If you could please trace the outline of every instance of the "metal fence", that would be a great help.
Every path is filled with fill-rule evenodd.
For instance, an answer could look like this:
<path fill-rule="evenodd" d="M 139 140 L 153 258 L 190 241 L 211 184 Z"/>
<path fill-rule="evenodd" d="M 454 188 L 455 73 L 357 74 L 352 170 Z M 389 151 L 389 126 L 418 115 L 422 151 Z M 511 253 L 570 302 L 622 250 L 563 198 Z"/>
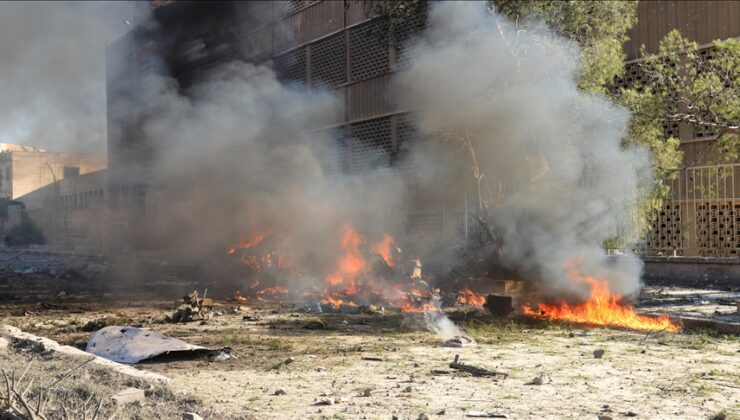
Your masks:
<path fill-rule="evenodd" d="M 674 180 L 670 181 L 671 195 L 656 216 L 640 252 L 647 255 L 706 256 L 736 258 L 740 256 L 740 164 L 727 164 L 725 165 L 697 166 L 680 169 Z"/>

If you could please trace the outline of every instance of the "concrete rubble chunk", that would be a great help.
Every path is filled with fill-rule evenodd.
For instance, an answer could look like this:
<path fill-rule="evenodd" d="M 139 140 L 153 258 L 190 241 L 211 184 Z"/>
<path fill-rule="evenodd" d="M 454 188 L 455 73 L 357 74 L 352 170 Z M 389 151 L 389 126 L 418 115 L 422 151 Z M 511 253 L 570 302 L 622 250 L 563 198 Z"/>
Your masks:
<path fill-rule="evenodd" d="M 145 394 L 144 390 L 136 388 L 129 387 L 111 396 L 111 399 L 115 401 L 118 404 L 123 405 L 138 402 L 145 400 Z"/>

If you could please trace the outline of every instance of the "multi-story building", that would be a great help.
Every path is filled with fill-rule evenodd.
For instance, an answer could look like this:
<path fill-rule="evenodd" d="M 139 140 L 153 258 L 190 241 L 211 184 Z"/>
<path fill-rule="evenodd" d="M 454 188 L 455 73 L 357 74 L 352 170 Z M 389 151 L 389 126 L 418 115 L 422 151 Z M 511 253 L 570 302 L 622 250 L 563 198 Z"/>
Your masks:
<path fill-rule="evenodd" d="M 648 255 L 667 255 L 740 257 L 740 163 L 726 161 L 715 147 L 716 133 L 706 129 L 699 130 L 685 123 L 670 123 L 664 125 L 665 135 L 680 139 L 680 149 L 684 155 L 682 166 L 676 169 L 676 179 L 668 181 L 673 197 L 665 203 L 653 225 L 642 251 Z M 641 1 L 638 5 L 638 23 L 629 31 L 630 40 L 624 47 L 629 59 L 626 75 L 621 82 L 625 84 L 640 83 L 641 74 L 638 65 L 640 49 L 643 44 L 649 52 L 658 52 L 658 42 L 671 30 L 678 29 L 683 36 L 699 44 L 702 57 L 711 59 L 713 51 L 712 41 L 740 37 L 740 1 Z"/>
<path fill-rule="evenodd" d="M 255 62 L 271 62 L 279 79 L 309 89 L 328 88 L 341 98 L 345 106 L 335 125 L 326 128 L 337 140 L 339 155 L 337 164 L 345 173 L 361 170 L 369 160 L 383 154 L 393 160 L 402 145 L 414 135 L 408 110 L 399 109 L 395 92 L 390 85 L 392 74 L 408 63 L 407 40 L 425 26 L 423 16 L 390 29 L 385 21 L 368 15 L 367 3 L 353 0 L 338 1 L 167 2 L 154 10 L 156 25 L 137 29 L 110 45 L 107 52 L 109 66 L 108 89 L 108 149 L 110 157 L 110 184 L 112 209 L 118 214 L 112 235 L 122 243 L 137 242 L 136 226 L 151 205 L 151 188 L 147 179 L 147 169 L 158 152 L 156 146 L 142 136 L 140 122 L 147 112 L 147 88 L 143 83 L 145 74 L 163 64 L 185 90 L 201 72 L 233 58 Z M 705 46 L 707 54 L 711 54 L 711 41 L 740 35 L 740 1 L 646 1 L 639 4 L 639 23 L 630 33 L 631 39 L 625 48 L 631 60 L 637 59 L 640 44 L 645 44 L 649 51 L 655 51 L 659 39 L 671 29 L 678 28 L 683 34 Z M 686 192 L 677 193 L 676 200 L 668 203 L 649 241 L 649 253 L 678 249 L 683 253 L 705 253 L 703 243 L 723 232 L 734 232 L 735 241 L 740 241 L 740 193 L 726 190 L 727 200 L 714 204 L 700 200 Z M 429 234 L 446 234 L 459 231 L 465 220 L 459 209 L 463 207 L 461 197 L 457 203 L 438 202 L 435 207 L 409 208 L 406 225 L 410 232 L 424 231 Z M 688 165 L 699 166 L 712 140 L 712 133 L 698 133 L 680 124 L 666 128 L 666 134 L 679 134 Z M 685 184 L 692 174 L 702 175 L 706 168 L 684 168 L 677 184 Z M 639 75 L 629 70 L 625 83 Z M 689 199 L 693 200 L 694 213 L 687 213 Z M 733 179 L 740 171 L 732 166 Z M 704 218 L 714 222 L 698 225 Z"/>

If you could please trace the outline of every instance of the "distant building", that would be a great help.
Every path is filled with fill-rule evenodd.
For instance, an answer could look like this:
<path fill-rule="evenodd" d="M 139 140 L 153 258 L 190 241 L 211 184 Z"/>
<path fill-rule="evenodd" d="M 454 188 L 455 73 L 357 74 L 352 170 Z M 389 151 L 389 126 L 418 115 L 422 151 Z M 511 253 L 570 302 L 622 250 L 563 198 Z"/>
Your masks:
<path fill-rule="evenodd" d="M 38 226 L 49 244 L 55 248 L 102 252 L 106 250 L 108 226 L 107 218 L 109 213 L 106 204 L 107 170 L 103 169 L 76 176 L 67 177 L 35 190 L 17 198 L 25 207 L 25 212 Z"/>
<path fill-rule="evenodd" d="M 15 199 L 58 181 L 107 168 L 107 155 L 63 153 L 48 152 L 39 149 L 22 146 L 1 144 L 4 148 L 0 149 L 0 198 Z"/>

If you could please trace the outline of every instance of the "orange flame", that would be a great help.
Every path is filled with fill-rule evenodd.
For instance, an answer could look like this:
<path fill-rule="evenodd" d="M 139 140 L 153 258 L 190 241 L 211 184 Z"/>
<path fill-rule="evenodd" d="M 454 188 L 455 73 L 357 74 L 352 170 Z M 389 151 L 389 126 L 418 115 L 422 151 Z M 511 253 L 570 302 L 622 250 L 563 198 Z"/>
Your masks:
<path fill-rule="evenodd" d="M 387 234 L 383 234 L 383 238 L 381 242 L 372 245 L 372 250 L 381 256 L 385 262 L 389 267 L 394 267 L 395 263 L 392 256 L 391 249 L 395 242 L 393 237 Z"/>
<path fill-rule="evenodd" d="M 241 294 L 240 291 L 237 290 L 234 295 L 233 298 L 234 301 L 241 302 L 249 300 L 247 298 L 247 297 Z"/>
<path fill-rule="evenodd" d="M 251 237 L 245 240 L 244 239 L 238 244 L 234 246 L 229 248 L 227 252 L 229 254 L 234 254 L 237 249 L 249 249 L 254 247 L 258 245 L 268 237 L 273 234 L 271 230 L 260 230 Z"/>
<path fill-rule="evenodd" d="M 326 276 L 326 280 L 333 286 L 344 286 L 346 294 L 353 294 L 357 293 L 357 288 L 358 276 L 367 271 L 367 266 L 365 258 L 361 255 L 360 246 L 362 242 L 362 237 L 351 227 L 347 225 L 342 225 L 342 234 L 341 247 L 345 254 L 339 259 L 336 270 L 332 273 Z"/>
<path fill-rule="evenodd" d="M 590 297 L 586 302 L 571 305 L 567 301 L 552 305 L 540 303 L 535 309 L 529 306 L 523 307 L 524 313 L 530 315 L 543 318 L 561 320 L 576 323 L 581 323 L 602 326 L 613 326 L 642 331 L 655 331 L 662 330 L 674 332 L 680 331 L 680 327 L 671 321 L 667 315 L 656 317 L 646 316 L 637 314 L 632 306 L 621 301 L 621 296 L 609 290 L 607 281 L 580 274 L 576 269 L 568 269 L 570 277 L 579 282 L 587 284 L 591 287 Z"/>
<path fill-rule="evenodd" d="M 485 304 L 486 300 L 484 296 L 477 294 L 469 289 L 465 289 L 463 294 L 457 296 L 457 302 L 462 305 L 472 305 L 481 306 Z"/>

